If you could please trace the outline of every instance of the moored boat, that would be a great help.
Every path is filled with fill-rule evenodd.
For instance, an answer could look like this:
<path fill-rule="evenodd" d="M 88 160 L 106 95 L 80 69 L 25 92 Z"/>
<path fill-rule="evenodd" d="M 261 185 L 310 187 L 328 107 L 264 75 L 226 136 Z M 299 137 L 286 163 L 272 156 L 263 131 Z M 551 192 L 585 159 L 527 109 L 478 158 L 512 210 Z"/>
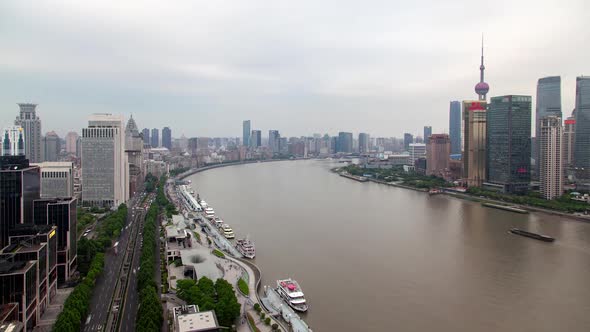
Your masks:
<path fill-rule="evenodd" d="M 245 258 L 254 259 L 255 257 L 255 247 L 254 243 L 247 238 L 243 238 L 245 239 L 237 239 L 236 242 L 236 248 Z"/>
<path fill-rule="evenodd" d="M 219 228 L 219 229 L 227 239 L 231 239 L 235 237 L 233 230 L 228 224 L 222 224 Z"/>
<path fill-rule="evenodd" d="M 289 279 L 277 280 L 277 289 L 276 289 L 279 294 L 288 305 L 295 310 L 301 312 L 305 312 L 309 309 L 305 298 L 301 288 L 295 279 L 287 278 Z"/>

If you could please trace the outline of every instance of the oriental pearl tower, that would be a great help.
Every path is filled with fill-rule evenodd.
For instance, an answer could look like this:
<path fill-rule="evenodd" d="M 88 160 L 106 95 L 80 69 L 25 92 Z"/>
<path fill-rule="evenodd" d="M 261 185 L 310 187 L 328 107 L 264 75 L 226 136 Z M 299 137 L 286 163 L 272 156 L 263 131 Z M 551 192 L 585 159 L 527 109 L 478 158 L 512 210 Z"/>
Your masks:
<path fill-rule="evenodd" d="M 484 72 L 485 68 L 484 64 L 483 43 L 483 37 L 482 35 L 481 55 L 480 76 L 480 82 L 476 84 L 475 88 L 475 92 L 478 94 L 479 98 L 480 101 L 484 101 L 486 100 L 486 96 L 489 91 L 489 86 L 484 80 Z"/>

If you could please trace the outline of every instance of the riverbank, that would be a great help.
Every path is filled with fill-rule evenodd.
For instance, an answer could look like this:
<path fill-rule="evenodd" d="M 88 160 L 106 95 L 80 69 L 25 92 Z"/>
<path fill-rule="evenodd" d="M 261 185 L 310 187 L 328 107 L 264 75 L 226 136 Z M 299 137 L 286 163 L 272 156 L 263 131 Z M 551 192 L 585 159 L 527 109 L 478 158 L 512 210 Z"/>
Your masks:
<path fill-rule="evenodd" d="M 178 180 L 182 180 L 194 174 L 204 171 L 217 168 L 231 166 L 250 164 L 263 163 L 271 162 L 288 161 L 305 160 L 309 160 L 312 158 L 295 158 L 291 159 L 280 159 L 258 160 L 251 160 L 234 162 L 215 164 L 197 168 L 192 168 L 189 170 L 174 177 L 174 179 Z"/>

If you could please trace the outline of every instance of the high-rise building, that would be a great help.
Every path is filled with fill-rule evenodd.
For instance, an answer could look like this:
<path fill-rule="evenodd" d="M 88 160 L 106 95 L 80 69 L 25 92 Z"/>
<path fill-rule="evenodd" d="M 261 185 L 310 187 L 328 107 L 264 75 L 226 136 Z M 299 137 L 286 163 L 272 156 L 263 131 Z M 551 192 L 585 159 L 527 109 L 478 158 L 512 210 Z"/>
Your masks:
<path fill-rule="evenodd" d="M 146 128 L 145 127 L 142 131 L 142 136 L 144 144 L 148 144 L 147 145 L 151 144 L 150 135 L 150 129 Z"/>
<path fill-rule="evenodd" d="M 143 149 L 144 143 L 140 134 L 136 123 L 132 115 L 127 123 L 125 130 L 125 152 L 127 156 L 127 160 L 129 165 L 129 184 L 128 191 L 130 196 L 133 196 L 138 189 L 142 187 L 143 181 L 145 177 L 144 170 L 144 160 Z"/>
<path fill-rule="evenodd" d="M 251 126 L 251 122 L 250 120 L 247 120 L 243 121 L 243 132 L 242 145 L 245 146 L 250 146 L 250 142 Z"/>
<path fill-rule="evenodd" d="M 15 125 L 22 127 L 24 131 L 25 147 L 25 155 L 30 162 L 42 162 L 41 126 L 41 120 L 36 114 L 36 108 L 37 104 L 23 103 L 18 104 L 20 108 L 20 113 L 15 121 Z"/>
<path fill-rule="evenodd" d="M 152 148 L 156 148 L 160 146 L 159 143 L 159 131 L 157 128 L 153 128 L 151 131 L 151 135 L 150 144 Z"/>
<path fill-rule="evenodd" d="M 540 129 L 538 138 L 540 154 L 540 175 L 541 192 L 544 198 L 549 200 L 561 196 L 563 191 L 563 173 L 562 142 L 563 136 L 560 116 L 549 115 L 540 119 Z"/>
<path fill-rule="evenodd" d="M 446 178 L 449 171 L 450 141 L 449 135 L 445 134 L 432 134 L 426 148 L 426 175 L 433 175 L 439 177 Z"/>
<path fill-rule="evenodd" d="M 413 166 L 415 162 L 415 161 L 421 158 L 426 158 L 426 144 L 422 143 L 410 143 L 409 146 L 409 152 L 410 156 L 409 161 Z"/>
<path fill-rule="evenodd" d="M 338 138 L 337 151 L 338 152 L 348 153 L 352 153 L 353 151 L 353 138 L 352 133 L 348 132 L 339 132 Z"/>
<path fill-rule="evenodd" d="M 531 153 L 530 141 L 531 135 L 531 118 L 532 98 L 529 96 L 507 95 L 492 98 L 487 115 L 487 178 L 489 185 L 501 190 L 506 193 L 512 193 L 527 192 L 531 177 L 530 171 L 531 161 L 530 157 Z"/>
<path fill-rule="evenodd" d="M 279 150 L 280 154 L 285 155 L 287 155 L 289 150 L 288 147 L 288 139 L 285 137 L 280 137 L 279 146 Z"/>
<path fill-rule="evenodd" d="M 577 77 L 576 82 L 575 120 L 574 158 L 574 166 L 580 170 L 578 177 L 580 177 L 582 182 L 586 182 L 590 181 L 590 76 L 583 76 L 581 77 Z"/>
<path fill-rule="evenodd" d="M 52 225 L 57 227 L 57 280 L 60 285 L 71 278 L 77 264 L 77 215 L 76 211 L 77 203 L 77 199 L 72 197 L 60 199 L 50 198 L 34 200 L 34 223 L 37 225 Z"/>
<path fill-rule="evenodd" d="M 424 143 L 427 144 L 429 143 L 429 139 L 432 134 L 432 127 L 430 126 L 424 126 L 423 137 Z"/>
<path fill-rule="evenodd" d="M 58 161 L 59 154 L 61 150 L 61 144 L 59 136 L 53 131 L 49 131 L 43 138 L 43 157 L 44 161 L 48 161 L 53 162 Z"/>
<path fill-rule="evenodd" d="M 269 139 L 268 143 L 270 151 L 274 153 L 279 153 L 280 143 L 280 134 L 278 130 L 269 130 Z"/>
<path fill-rule="evenodd" d="M 535 126 L 535 134 L 538 140 L 540 134 L 540 123 L 542 118 L 549 116 L 556 116 L 562 119 L 561 100 L 561 80 L 560 76 L 552 76 L 538 79 L 537 88 Z M 541 149 L 537 147 L 535 150 L 534 158 L 536 162 L 535 168 L 537 176 L 539 175 L 541 158 L 540 153 Z"/>
<path fill-rule="evenodd" d="M 261 131 L 259 130 L 253 130 L 251 131 L 250 142 L 250 146 L 254 148 L 260 147 L 261 145 Z"/>
<path fill-rule="evenodd" d="M 564 121 L 564 124 L 563 151 L 562 150 L 564 173 L 566 169 L 567 169 L 573 166 L 575 130 L 575 118 L 573 115 L 569 117 Z"/>
<path fill-rule="evenodd" d="M 66 153 L 75 155 L 77 150 L 77 144 L 79 136 L 76 132 L 71 131 L 66 134 L 65 139 L 65 147 Z"/>
<path fill-rule="evenodd" d="M 368 153 L 369 152 L 370 142 L 370 138 L 369 134 L 365 133 L 360 133 L 358 137 L 359 147 L 359 153 L 364 154 Z"/>
<path fill-rule="evenodd" d="M 41 173 L 41 198 L 55 198 L 74 197 L 73 162 L 44 162 L 43 163 L 31 164 L 31 165 L 40 167 Z"/>
<path fill-rule="evenodd" d="M 115 207 L 127 201 L 129 197 L 128 186 L 128 164 L 125 152 L 124 120 L 122 116 L 107 114 L 93 114 L 89 119 L 88 128 L 83 128 L 81 156 L 82 164 L 82 201 L 84 205 Z"/>
<path fill-rule="evenodd" d="M 172 149 L 172 140 L 171 129 L 168 127 L 164 127 L 162 130 L 162 146 L 170 150 Z"/>
<path fill-rule="evenodd" d="M 481 187 L 486 178 L 486 161 L 487 157 L 486 150 L 486 135 L 487 131 L 486 126 L 487 121 L 486 114 L 486 101 L 463 101 L 464 140 L 463 163 L 463 173 L 469 187 Z"/>
<path fill-rule="evenodd" d="M 412 134 L 408 133 L 404 133 L 404 149 L 405 151 L 409 151 L 409 145 L 414 142 L 414 139 Z"/>
<path fill-rule="evenodd" d="M 459 101 L 450 101 L 449 122 L 449 135 L 451 143 L 451 154 L 461 154 L 461 105 Z"/>
<path fill-rule="evenodd" d="M 2 141 L 2 156 L 13 156 L 24 155 L 24 147 L 25 145 L 24 132 L 21 126 L 13 126 L 4 129 L 1 139 Z"/>
<path fill-rule="evenodd" d="M 8 244 L 9 232 L 16 224 L 29 223 L 33 223 L 33 201 L 40 198 L 40 168 L 37 166 L 31 166 L 25 156 L 0 156 L 0 248 L 4 248 Z"/>

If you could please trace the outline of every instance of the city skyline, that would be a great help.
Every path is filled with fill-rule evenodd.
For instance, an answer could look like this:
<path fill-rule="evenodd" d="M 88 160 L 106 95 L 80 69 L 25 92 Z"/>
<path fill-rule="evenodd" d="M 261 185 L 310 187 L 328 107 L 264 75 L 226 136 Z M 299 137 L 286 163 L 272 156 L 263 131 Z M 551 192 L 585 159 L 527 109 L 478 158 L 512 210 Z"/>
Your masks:
<path fill-rule="evenodd" d="M 481 32 L 485 34 L 486 80 L 491 87 L 487 98 L 509 94 L 534 95 L 538 78 L 554 75 L 562 76 L 562 109 L 573 109 L 576 78 L 588 68 L 584 61 L 589 50 L 584 42 L 589 33 L 583 26 L 583 1 L 563 7 L 520 1 L 511 5 L 511 12 L 498 11 L 497 5 L 482 3 L 477 6 L 487 14 L 451 23 L 440 19 L 461 11 L 462 3 L 449 6 L 435 3 L 424 6 L 404 8 L 401 14 L 397 5 L 384 3 L 358 8 L 344 3 L 332 19 L 330 29 L 322 29 L 325 24 L 320 15 L 333 9 L 326 4 L 316 5 L 302 3 L 293 8 L 270 6 L 267 11 L 277 17 L 293 14 L 284 25 L 280 20 L 253 22 L 256 9 L 268 3 L 233 4 L 229 7 L 205 8 L 199 4 L 179 4 L 173 8 L 149 6 L 140 10 L 130 5 L 117 10 L 118 16 L 112 17 L 114 6 L 108 3 L 76 5 L 36 3 L 34 7 L 22 2 L 1 5 L 7 20 L 19 33 L 0 32 L 6 43 L 0 46 L 5 60 L 0 66 L 0 124 L 11 125 L 11 111 L 17 102 L 37 102 L 45 128 L 53 128 L 61 138 L 69 131 L 82 129 L 86 115 L 97 112 L 136 115 L 147 128 L 160 127 L 160 114 L 183 120 L 172 124 L 177 135 L 238 137 L 241 130 L 239 121 L 225 121 L 229 119 L 250 119 L 264 131 L 277 127 L 286 137 L 315 132 L 367 132 L 376 137 L 400 136 L 403 132 L 420 133 L 426 117 L 434 133 L 448 132 L 448 101 L 473 99 L 473 84 L 479 81 L 478 74 Z M 357 27 L 349 27 L 348 22 L 356 16 L 371 17 L 371 21 L 362 19 Z M 214 41 L 199 32 L 204 26 L 217 33 Z M 408 23 L 410 35 L 397 33 L 396 25 Z M 547 23 L 546 14 L 550 12 L 554 22 L 567 21 L 568 25 Z M 152 16 L 162 20 L 158 26 L 151 26 Z M 428 97 L 423 98 L 425 88 L 434 86 Z M 101 22 L 111 22 L 110 29 L 101 29 Z M 526 22 L 522 22 L 522 11 L 527 11 Z M 176 41 L 193 40 L 190 46 Z M 32 22 L 31 13 L 42 17 Z M 204 17 L 195 20 L 195 11 Z M 523 24 L 534 28 L 522 30 Z M 47 40 L 45 33 L 55 36 Z"/>

